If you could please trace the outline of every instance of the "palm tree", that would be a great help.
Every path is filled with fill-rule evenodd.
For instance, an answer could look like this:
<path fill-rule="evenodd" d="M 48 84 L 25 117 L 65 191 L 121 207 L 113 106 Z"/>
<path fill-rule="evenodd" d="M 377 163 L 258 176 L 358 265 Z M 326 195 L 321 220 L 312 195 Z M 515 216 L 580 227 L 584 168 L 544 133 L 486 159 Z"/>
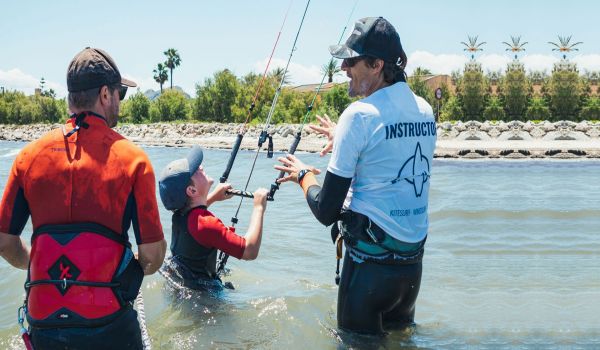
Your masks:
<path fill-rule="evenodd" d="M 560 43 L 548 42 L 548 43 L 555 46 L 556 47 L 551 50 L 554 51 L 558 51 L 564 54 L 563 55 L 563 59 L 567 60 L 566 59 L 566 54 L 572 51 L 578 51 L 578 49 L 574 47 L 576 46 L 583 43 L 584 42 L 577 42 L 572 44 L 570 43 L 572 36 L 564 37 L 558 36 L 559 42 Z"/>
<path fill-rule="evenodd" d="M 170 73 L 171 89 L 173 88 L 173 80 L 172 76 L 173 74 L 173 70 L 181 64 L 181 60 L 179 55 L 176 49 L 172 48 L 171 48 L 167 50 L 163 53 L 167 56 L 167 60 L 165 62 L 166 67 L 170 69 Z"/>
<path fill-rule="evenodd" d="M 160 90 L 162 94 L 163 89 L 163 85 L 168 79 L 168 73 L 166 69 L 166 66 L 162 63 L 158 63 L 157 68 L 153 70 L 154 76 L 155 77 L 153 77 L 156 82 L 160 84 Z"/>
<path fill-rule="evenodd" d="M 505 51 L 510 51 L 514 53 L 515 55 L 515 60 L 517 60 L 517 58 L 518 52 L 525 51 L 525 50 L 524 46 L 529 43 L 527 42 L 521 43 L 521 36 L 511 36 L 511 39 L 512 43 L 505 42 L 501 42 L 504 44 L 509 47 Z"/>
<path fill-rule="evenodd" d="M 322 66 L 322 72 L 327 75 L 328 79 L 328 83 L 332 83 L 333 79 L 334 76 L 338 74 L 341 70 L 340 67 L 337 66 L 337 62 L 332 58 L 328 63 Z"/>
<path fill-rule="evenodd" d="M 274 68 L 271 72 L 271 76 L 277 78 L 275 79 L 280 83 L 283 77 L 283 85 L 288 85 L 290 82 L 290 77 L 289 73 L 284 71 L 286 70 L 285 69 L 281 67 L 276 67 L 278 68 Z M 285 72 L 285 76 L 284 75 Z"/>
<path fill-rule="evenodd" d="M 475 37 L 468 36 L 468 43 L 464 42 L 460 42 L 466 47 L 463 51 L 467 51 L 471 53 L 471 59 L 474 60 L 475 53 L 479 51 L 483 51 L 484 50 L 480 47 L 487 43 L 485 42 L 477 43 L 478 37 L 479 36 L 473 36 Z"/>
<path fill-rule="evenodd" d="M 432 72 L 428 69 L 422 67 L 418 67 L 413 71 L 412 75 L 415 76 L 419 76 L 432 75 Z"/>

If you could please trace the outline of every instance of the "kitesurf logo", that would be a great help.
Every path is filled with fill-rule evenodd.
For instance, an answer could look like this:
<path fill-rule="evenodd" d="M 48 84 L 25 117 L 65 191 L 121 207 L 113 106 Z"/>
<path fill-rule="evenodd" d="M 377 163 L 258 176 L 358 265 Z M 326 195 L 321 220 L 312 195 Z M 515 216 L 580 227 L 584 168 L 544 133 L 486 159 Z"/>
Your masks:
<path fill-rule="evenodd" d="M 430 177 L 430 164 L 428 158 L 422 154 L 422 150 L 419 142 L 417 142 L 416 148 L 413 156 L 410 157 L 402 166 L 398 174 L 398 179 L 403 179 L 413 186 L 416 198 L 422 195 L 425 183 L 427 183 Z"/>
<path fill-rule="evenodd" d="M 55 281 L 61 281 L 64 283 L 56 283 L 55 285 L 59 292 L 64 296 L 71 286 L 72 285 L 67 283 L 67 280 L 77 280 L 81 272 L 74 263 L 69 260 L 65 255 L 62 255 L 50 268 L 48 271 L 48 275 Z"/>

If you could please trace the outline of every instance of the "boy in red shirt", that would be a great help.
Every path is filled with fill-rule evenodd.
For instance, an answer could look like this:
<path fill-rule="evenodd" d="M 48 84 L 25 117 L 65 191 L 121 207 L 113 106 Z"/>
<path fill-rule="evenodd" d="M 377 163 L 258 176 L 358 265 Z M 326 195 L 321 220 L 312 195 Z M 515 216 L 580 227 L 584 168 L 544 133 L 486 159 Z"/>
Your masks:
<path fill-rule="evenodd" d="M 217 274 L 217 249 L 229 255 L 241 260 L 254 260 L 258 255 L 261 242 L 264 213 L 266 209 L 267 189 L 260 188 L 254 194 L 254 206 L 248 230 L 244 237 L 237 235 L 234 228 L 225 226 L 221 220 L 208 211 L 208 207 L 214 202 L 228 199 L 233 196 L 225 192 L 232 187 L 228 184 L 219 184 L 213 192 L 209 193 L 214 180 L 206 174 L 201 164 L 203 159 L 202 149 L 196 146 L 191 149 L 187 157 L 173 161 L 166 166 L 161 175 L 159 182 L 160 197 L 166 209 L 173 211 L 172 220 L 171 258 L 167 259 L 160 271 L 168 278 L 179 277 L 183 282 L 183 286 L 193 289 L 205 289 L 222 288 L 222 284 Z"/>

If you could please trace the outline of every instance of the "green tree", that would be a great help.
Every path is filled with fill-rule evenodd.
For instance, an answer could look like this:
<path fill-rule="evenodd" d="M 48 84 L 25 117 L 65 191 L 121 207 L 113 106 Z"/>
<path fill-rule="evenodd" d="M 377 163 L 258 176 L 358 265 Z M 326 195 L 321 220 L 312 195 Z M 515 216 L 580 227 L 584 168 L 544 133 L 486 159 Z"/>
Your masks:
<path fill-rule="evenodd" d="M 123 114 L 125 118 L 125 121 L 135 123 L 140 123 L 144 121 L 148 121 L 150 118 L 150 107 L 151 103 L 149 99 L 138 89 L 136 93 L 128 98 L 123 104 Z"/>
<path fill-rule="evenodd" d="M 590 97 L 586 102 L 581 111 L 579 115 L 579 120 L 600 120 L 600 97 Z"/>
<path fill-rule="evenodd" d="M 549 106 L 552 113 L 553 120 L 573 120 L 578 116 L 583 92 L 576 66 L 566 61 L 562 61 L 556 64 L 553 71 L 546 88 L 546 96 L 549 101 Z"/>
<path fill-rule="evenodd" d="M 177 50 L 173 48 L 169 48 L 163 53 L 167 56 L 167 60 L 165 61 L 165 65 L 170 71 L 170 84 L 171 90 L 173 87 L 173 70 L 181 64 L 181 59 Z"/>
<path fill-rule="evenodd" d="M 418 66 L 413 72 L 412 75 L 415 76 L 425 76 L 432 75 L 432 73 L 429 69 Z"/>
<path fill-rule="evenodd" d="M 276 88 L 280 83 L 276 76 L 268 75 L 263 81 L 263 77 L 254 73 L 250 73 L 240 79 L 235 104 L 232 108 L 231 112 L 233 116 L 233 121 L 240 123 L 253 120 L 257 122 L 264 120 L 270 108 L 270 104 L 273 98 Z M 249 109 L 252 105 L 254 100 L 254 108 L 249 116 Z M 262 81 L 262 86 L 257 96 L 257 93 Z M 256 102 L 254 99 L 256 95 Z"/>
<path fill-rule="evenodd" d="M 513 61 L 508 66 L 505 75 L 499 88 L 499 94 L 504 103 L 504 108 L 509 119 L 512 120 L 524 120 L 526 111 L 528 106 L 528 102 L 532 93 L 532 87 L 527 78 L 524 65 L 517 61 Z"/>
<path fill-rule="evenodd" d="M 153 77 L 156 82 L 159 83 L 160 87 L 161 95 L 163 91 L 163 85 L 168 79 L 168 73 L 166 69 L 166 66 L 162 63 L 158 63 L 157 68 L 153 70 L 154 75 Z"/>
<path fill-rule="evenodd" d="M 529 101 L 529 105 L 526 112 L 526 116 L 528 120 L 551 120 L 551 115 L 550 110 L 545 99 L 538 96 L 533 98 Z"/>
<path fill-rule="evenodd" d="M 330 108 L 325 108 L 323 109 L 329 111 L 328 115 L 336 121 L 349 104 L 356 100 L 351 98 L 348 94 L 348 83 L 343 83 L 335 86 L 330 90 L 326 92 L 323 96 L 323 102 Z"/>
<path fill-rule="evenodd" d="M 463 110 L 462 105 L 458 97 L 453 96 L 448 99 L 448 101 L 443 105 L 439 120 L 441 121 L 464 120 L 464 114 Z"/>
<path fill-rule="evenodd" d="M 52 97 L 41 95 L 43 96 L 32 96 L 33 102 L 39 106 L 40 116 L 34 116 L 35 118 L 32 122 L 37 122 L 54 123 L 62 121 L 67 117 L 66 102 L 63 100 L 57 100 Z"/>
<path fill-rule="evenodd" d="M 270 73 L 270 76 L 276 79 L 278 87 L 283 77 L 283 84 L 281 85 L 289 85 L 291 82 L 291 77 L 289 73 L 285 71 L 285 69 L 281 67 L 276 67 L 278 68 L 274 68 Z"/>
<path fill-rule="evenodd" d="M 322 66 L 322 73 L 326 75 L 328 78 L 328 83 L 332 83 L 333 81 L 333 77 L 338 74 L 341 70 L 341 69 L 337 64 L 336 59 L 335 61 L 332 57 L 328 63 Z"/>
<path fill-rule="evenodd" d="M 503 104 L 500 98 L 496 96 L 489 97 L 489 99 L 486 107 L 483 112 L 483 120 L 490 120 L 495 121 L 504 120 L 506 115 L 503 106 Z"/>
<path fill-rule="evenodd" d="M 189 113 L 189 103 L 185 96 L 180 91 L 174 90 L 168 90 L 157 98 L 152 105 L 150 109 L 150 114 L 151 120 L 155 122 L 160 121 L 167 121 L 186 120 Z"/>
<path fill-rule="evenodd" d="M 309 104 L 312 97 L 312 93 L 300 92 L 295 92 L 285 88 L 282 92 L 272 120 L 275 123 L 301 123 L 307 109 L 307 105 Z"/>
<path fill-rule="evenodd" d="M 197 120 L 203 120 L 221 122 L 233 122 L 234 120 L 232 112 L 232 108 L 238 99 L 238 92 L 240 88 L 237 78 L 227 69 L 215 73 L 212 79 L 207 78 L 203 85 L 196 85 L 196 97 L 193 115 Z"/>
<path fill-rule="evenodd" d="M 431 104 L 433 104 L 435 99 L 434 100 L 433 90 L 429 88 L 425 81 L 428 76 L 432 74 L 430 71 L 421 67 L 417 67 L 413 72 L 413 74 L 408 79 L 408 84 L 412 91 L 417 95 L 424 98 Z"/>
<path fill-rule="evenodd" d="M 457 88 L 457 93 L 462 105 L 465 117 L 470 120 L 482 120 L 482 113 L 486 104 L 486 98 L 489 92 L 489 84 L 485 78 L 480 64 L 479 64 L 471 60 L 465 67 L 464 73 Z"/>

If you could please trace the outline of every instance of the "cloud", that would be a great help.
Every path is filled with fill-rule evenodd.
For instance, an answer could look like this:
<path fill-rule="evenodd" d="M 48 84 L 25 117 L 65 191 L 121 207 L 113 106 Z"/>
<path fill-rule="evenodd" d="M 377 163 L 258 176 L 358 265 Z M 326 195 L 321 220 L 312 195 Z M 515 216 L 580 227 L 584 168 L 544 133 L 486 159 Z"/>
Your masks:
<path fill-rule="evenodd" d="M 449 74 L 453 71 L 463 69 L 465 64 L 468 60 L 464 55 L 448 54 L 434 54 L 424 51 L 415 51 L 408 56 L 408 62 L 406 72 L 410 75 L 418 67 L 429 69 L 433 74 Z"/>
<path fill-rule="evenodd" d="M 525 55 L 520 59 L 523 63 L 528 71 L 545 71 L 550 72 L 553 68 L 554 63 L 558 62 L 560 60 L 556 57 L 551 55 L 539 54 L 534 54 L 530 55 Z"/>
<path fill-rule="evenodd" d="M 33 94 L 36 88 L 38 88 L 40 84 L 40 79 L 23 72 L 17 68 L 6 71 L 0 70 L 0 86 L 1 86 L 8 90 L 18 90 L 28 94 Z M 46 80 L 46 84 L 45 85 L 47 89 L 52 89 L 56 92 L 58 97 L 65 97 L 67 93 L 65 86 L 51 81 Z"/>
<path fill-rule="evenodd" d="M 585 55 L 580 55 L 573 58 L 572 61 L 578 65 L 580 72 L 589 71 L 600 71 L 600 54 L 587 54 Z"/>

